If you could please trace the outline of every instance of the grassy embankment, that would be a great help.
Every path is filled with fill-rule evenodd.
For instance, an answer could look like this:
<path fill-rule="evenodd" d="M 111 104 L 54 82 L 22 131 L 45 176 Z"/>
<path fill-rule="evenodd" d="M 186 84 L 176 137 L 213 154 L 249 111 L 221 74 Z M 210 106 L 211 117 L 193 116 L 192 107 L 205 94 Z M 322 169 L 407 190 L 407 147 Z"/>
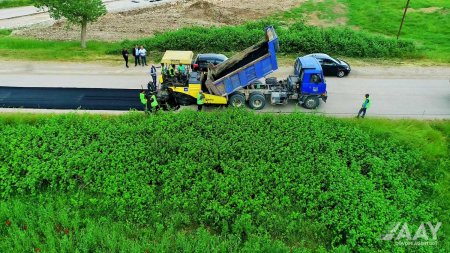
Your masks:
<path fill-rule="evenodd" d="M 24 6 L 28 6 L 33 4 L 32 0 L 0 0 L 0 9 L 6 8 L 19 7 Z"/>
<path fill-rule="evenodd" d="M 310 0 L 301 6 L 283 14 L 283 19 L 295 19 L 303 15 L 306 17 L 312 13 L 315 12 L 323 25 L 335 24 L 339 20 L 354 28 L 354 29 L 396 38 L 406 2 L 407 1 L 373 1 L 351 0 L 336 0 L 314 1 Z M 405 20 L 400 38 L 413 40 L 418 46 L 418 50 L 421 56 L 425 60 L 431 60 L 437 63 L 450 63 L 450 43 L 447 42 L 450 37 L 450 2 L 445 0 L 427 0 L 425 1 L 410 1 L 410 7 Z"/>
<path fill-rule="evenodd" d="M 4 138 L 0 142 L 1 159 L 0 234 L 0 251 L 32 251 L 38 249 L 46 252 L 103 251 L 152 252 L 156 251 L 213 252 L 235 251 L 252 252 L 285 252 L 334 251 L 338 252 L 378 250 L 384 252 L 410 250 L 379 239 L 392 222 L 408 222 L 413 232 L 421 222 L 440 221 L 444 224 L 438 235 L 438 246 L 413 248 L 424 251 L 441 251 L 449 248 L 448 214 L 450 203 L 449 149 L 450 121 L 387 120 L 375 119 L 362 120 L 329 118 L 298 114 L 284 115 L 260 115 L 244 111 L 218 111 L 209 113 L 183 112 L 179 114 L 167 113 L 146 117 L 138 113 L 121 116 L 63 115 L 58 116 L 15 114 L 0 116 L 0 132 Z"/>
<path fill-rule="evenodd" d="M 297 23 L 306 18 L 309 13 L 316 12 L 322 23 L 333 23 L 336 19 L 343 18 L 347 20 L 345 23 L 357 31 L 342 30 L 342 28 L 300 28 L 297 24 L 293 34 L 280 32 L 281 50 L 280 59 L 291 59 L 300 54 L 321 51 L 343 57 L 366 58 L 377 63 L 417 62 L 427 65 L 431 62 L 440 63 L 450 63 L 449 45 L 446 38 L 450 37 L 448 5 L 444 0 L 430 0 L 423 3 L 412 3 L 411 8 L 416 9 L 434 6 L 441 8 L 431 13 L 411 10 L 408 14 L 401 38 L 412 40 L 417 46 L 416 50 L 404 45 L 395 45 L 395 37 L 402 12 L 402 3 L 380 2 L 374 3 L 358 0 L 339 0 L 343 7 L 336 9 L 336 0 L 320 1 L 311 1 L 289 11 L 273 15 L 265 20 L 275 23 L 280 23 L 280 28 Z M 79 49 L 77 42 L 48 42 L 42 43 L 33 39 L 25 40 L 16 38 L 12 36 L 0 36 L 0 54 L 7 58 L 16 58 L 48 60 L 88 61 L 92 60 L 119 61 L 118 52 L 122 45 L 129 46 L 136 42 L 111 43 L 92 42 L 88 49 L 84 50 Z M 150 56 L 157 61 L 166 45 L 184 45 L 183 49 L 188 48 L 198 52 L 212 51 L 230 54 L 250 45 L 261 37 L 259 33 L 251 38 L 243 40 L 235 37 L 222 37 L 221 41 L 228 45 L 239 45 L 235 47 L 224 47 L 212 36 L 232 30 L 244 30 L 252 26 L 239 26 L 232 28 L 220 28 L 215 31 L 201 30 L 201 28 L 187 28 L 180 31 L 160 34 L 148 40 L 138 41 L 149 45 L 150 49 L 158 51 Z M 172 35 L 184 39 L 175 43 L 167 43 Z M 54 47 L 66 52 L 62 55 L 52 53 Z M 10 53 L 16 47 L 20 48 L 21 54 Z M 253 34 L 253 31 L 247 30 L 244 34 Z M 199 39 L 208 42 L 199 44 Z M 108 55 L 112 50 L 117 55 Z M 392 54 L 392 49 L 397 52 Z M 334 48 L 329 47 L 334 44 Z"/>

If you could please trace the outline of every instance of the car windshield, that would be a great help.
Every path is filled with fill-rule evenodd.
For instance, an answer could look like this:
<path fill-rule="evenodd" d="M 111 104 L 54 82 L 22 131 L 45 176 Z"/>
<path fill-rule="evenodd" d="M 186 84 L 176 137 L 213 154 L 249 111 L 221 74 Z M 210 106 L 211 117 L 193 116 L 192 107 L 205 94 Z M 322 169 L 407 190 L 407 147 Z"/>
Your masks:
<path fill-rule="evenodd" d="M 338 63 L 342 63 L 341 60 L 340 60 L 337 58 L 330 57 L 331 59 Z"/>

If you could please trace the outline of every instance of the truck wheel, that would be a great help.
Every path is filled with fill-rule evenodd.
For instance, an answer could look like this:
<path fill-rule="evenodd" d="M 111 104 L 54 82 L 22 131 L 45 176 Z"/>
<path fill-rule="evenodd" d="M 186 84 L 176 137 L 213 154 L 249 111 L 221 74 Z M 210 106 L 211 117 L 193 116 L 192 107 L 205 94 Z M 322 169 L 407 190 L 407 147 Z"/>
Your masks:
<path fill-rule="evenodd" d="M 245 104 L 245 96 L 243 94 L 237 93 L 233 95 L 232 95 L 229 100 L 229 104 L 233 107 L 239 108 L 244 106 Z"/>
<path fill-rule="evenodd" d="M 304 107 L 308 109 L 313 109 L 317 108 L 319 104 L 319 100 L 317 96 L 310 96 L 306 98 L 303 104 Z"/>
<path fill-rule="evenodd" d="M 249 101 L 249 105 L 252 109 L 256 110 L 260 110 L 264 108 L 266 103 L 266 100 L 264 96 L 260 94 L 254 94 L 250 96 Z"/>
<path fill-rule="evenodd" d="M 341 78 L 345 76 L 345 72 L 343 70 L 339 70 L 337 74 L 337 77 Z"/>

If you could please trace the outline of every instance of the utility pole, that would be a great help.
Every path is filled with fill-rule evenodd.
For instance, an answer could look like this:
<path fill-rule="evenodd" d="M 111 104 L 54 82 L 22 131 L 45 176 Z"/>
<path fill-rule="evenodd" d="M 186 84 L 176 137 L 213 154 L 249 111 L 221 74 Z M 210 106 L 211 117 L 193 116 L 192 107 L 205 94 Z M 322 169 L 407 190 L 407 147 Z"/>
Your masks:
<path fill-rule="evenodd" d="M 406 16 L 407 10 L 409 6 L 410 0 L 407 0 L 407 1 L 404 12 L 402 20 L 400 26 L 397 36 L 397 41 L 399 37 L 401 32 L 405 17 Z"/>

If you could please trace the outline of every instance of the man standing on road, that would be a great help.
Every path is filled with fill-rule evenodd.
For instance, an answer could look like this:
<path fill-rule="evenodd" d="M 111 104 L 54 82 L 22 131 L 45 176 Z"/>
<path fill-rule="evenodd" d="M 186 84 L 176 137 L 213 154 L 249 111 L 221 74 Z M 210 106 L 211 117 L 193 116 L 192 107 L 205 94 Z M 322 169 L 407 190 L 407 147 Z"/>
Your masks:
<path fill-rule="evenodd" d="M 145 48 L 143 46 L 142 44 L 139 50 L 139 54 L 143 68 L 145 66 L 147 66 L 146 58 L 146 54 L 147 52 Z"/>
<path fill-rule="evenodd" d="M 362 112 L 362 118 L 364 118 L 366 113 L 367 109 L 370 108 L 371 104 L 371 99 L 369 98 L 369 94 L 365 94 L 365 99 L 363 103 L 361 108 L 358 113 L 357 118 L 359 118 Z"/>
<path fill-rule="evenodd" d="M 123 57 L 125 61 L 126 68 L 129 68 L 128 63 L 128 57 L 129 53 L 127 48 L 123 48 L 122 53 Z"/>
<path fill-rule="evenodd" d="M 203 106 L 205 97 L 202 90 L 200 90 L 197 97 L 197 101 L 198 109 L 197 111 L 201 111 Z"/>
<path fill-rule="evenodd" d="M 150 73 L 153 83 L 154 87 L 157 87 L 157 72 L 156 67 L 152 64 L 150 69 Z"/>
<path fill-rule="evenodd" d="M 134 57 L 135 64 L 135 68 L 139 63 L 140 66 L 140 60 L 139 49 L 138 45 L 134 45 L 136 46 L 134 47 L 132 52 Z"/>

